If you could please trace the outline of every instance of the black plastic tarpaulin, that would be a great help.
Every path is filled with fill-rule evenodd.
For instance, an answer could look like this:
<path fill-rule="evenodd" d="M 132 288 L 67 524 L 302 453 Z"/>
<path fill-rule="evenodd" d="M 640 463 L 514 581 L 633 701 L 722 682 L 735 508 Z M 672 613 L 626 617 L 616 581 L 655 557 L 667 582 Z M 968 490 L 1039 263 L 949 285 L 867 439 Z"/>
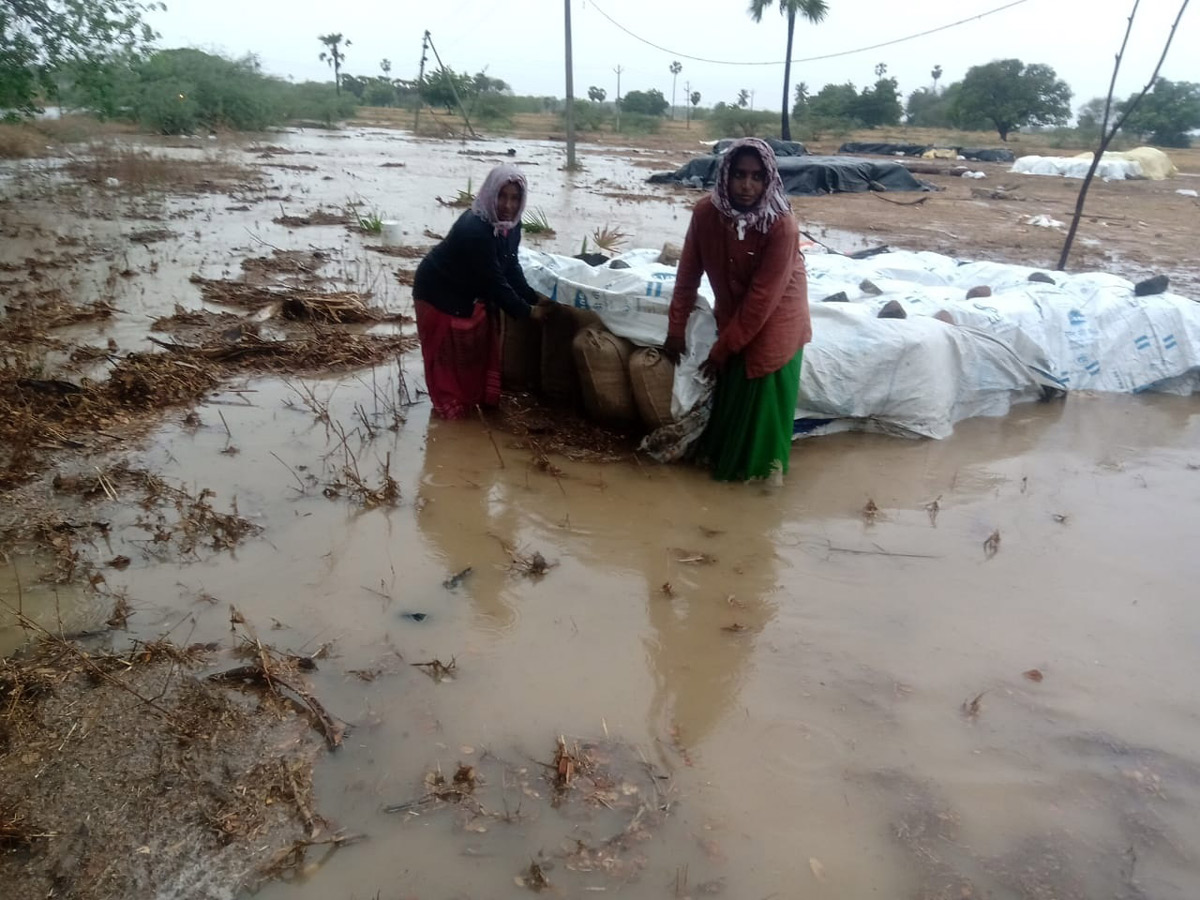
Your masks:
<path fill-rule="evenodd" d="M 957 148 L 959 155 L 969 160 L 996 162 L 1014 162 L 1015 154 L 1011 149 L 1005 148 L 982 149 L 968 148 Z"/>
<path fill-rule="evenodd" d="M 920 181 L 899 163 L 842 156 L 809 156 L 778 157 L 777 163 L 785 188 L 789 194 L 810 196 L 839 192 L 892 191 L 911 191 L 932 190 L 931 186 Z M 656 173 L 647 180 L 651 183 L 677 183 L 699 188 L 711 188 L 714 183 L 720 158 L 715 155 L 694 158 L 674 173 Z"/>
<path fill-rule="evenodd" d="M 878 142 L 847 142 L 840 146 L 838 153 L 855 154 L 870 154 L 888 156 L 902 156 L 919 157 L 930 150 L 937 149 L 953 150 L 956 155 L 968 160 L 999 162 L 1012 162 L 1015 158 L 1013 151 L 1007 148 L 984 149 L 956 147 L 957 146 L 941 147 L 936 145 Z"/>
<path fill-rule="evenodd" d="M 890 156 L 911 156 L 918 157 L 928 150 L 932 149 L 932 145 L 924 144 L 893 143 L 885 142 L 847 142 L 840 146 L 838 152 L 848 154 L 868 154 Z"/>
<path fill-rule="evenodd" d="M 803 143 L 793 141 L 787 141 L 771 138 L 762 138 L 772 149 L 777 157 L 805 156 L 808 152 Z M 719 141 L 714 144 L 712 151 L 714 155 L 723 155 L 736 140 L 728 137 Z"/>

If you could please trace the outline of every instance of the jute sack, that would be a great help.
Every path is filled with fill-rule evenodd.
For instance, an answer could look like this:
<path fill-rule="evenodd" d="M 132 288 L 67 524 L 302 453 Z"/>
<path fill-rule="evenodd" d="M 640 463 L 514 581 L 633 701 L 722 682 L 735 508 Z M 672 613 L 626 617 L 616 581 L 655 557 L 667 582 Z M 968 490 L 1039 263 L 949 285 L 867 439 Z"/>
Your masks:
<path fill-rule="evenodd" d="M 573 353 L 580 381 L 584 408 L 589 417 L 598 422 L 614 425 L 631 425 L 638 423 L 638 411 L 634 399 L 629 376 L 629 361 L 634 347 L 628 340 L 615 336 L 601 326 L 592 326 L 580 330 L 573 340 Z"/>
<path fill-rule="evenodd" d="M 580 384 L 572 349 L 572 342 L 581 328 L 601 323 L 599 317 L 595 312 L 558 304 L 550 310 L 542 323 L 541 365 L 540 369 L 542 394 L 549 400 L 560 403 L 576 405 L 580 398 Z"/>
<path fill-rule="evenodd" d="M 657 348 L 642 348 L 634 351 L 629 360 L 629 378 L 635 404 L 642 423 L 651 431 L 672 423 L 671 407 L 674 375 L 674 366 Z"/>
<path fill-rule="evenodd" d="M 502 350 L 501 355 L 502 387 L 507 390 L 536 392 L 540 387 L 541 377 L 542 333 L 540 324 L 530 318 L 518 319 L 502 311 Z"/>

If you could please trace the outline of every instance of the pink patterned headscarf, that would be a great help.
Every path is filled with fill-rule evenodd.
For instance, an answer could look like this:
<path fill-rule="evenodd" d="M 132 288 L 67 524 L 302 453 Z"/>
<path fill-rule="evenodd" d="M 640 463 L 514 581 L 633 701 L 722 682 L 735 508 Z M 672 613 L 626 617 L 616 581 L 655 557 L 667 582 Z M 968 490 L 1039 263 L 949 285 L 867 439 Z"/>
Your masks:
<path fill-rule="evenodd" d="M 520 223 L 525 207 L 527 192 L 527 184 L 525 176 L 514 166 L 507 164 L 499 164 L 490 171 L 478 192 L 470 210 L 478 217 L 494 227 L 494 233 L 498 236 L 505 236 Z M 519 186 L 521 195 L 519 208 L 515 219 L 510 221 L 502 221 L 498 219 L 497 204 L 499 194 L 503 187 L 513 182 Z"/>
<path fill-rule="evenodd" d="M 774 152 L 768 144 L 758 138 L 743 138 L 734 142 L 721 159 L 712 195 L 714 204 L 721 213 L 734 220 L 737 227 L 739 241 L 743 239 L 747 228 L 755 229 L 766 234 L 780 214 L 791 215 L 791 208 L 778 169 Z M 759 201 L 753 209 L 743 212 L 737 210 L 730 199 L 728 187 L 733 161 L 744 150 L 753 151 L 758 155 L 765 169 L 765 190 Z"/>

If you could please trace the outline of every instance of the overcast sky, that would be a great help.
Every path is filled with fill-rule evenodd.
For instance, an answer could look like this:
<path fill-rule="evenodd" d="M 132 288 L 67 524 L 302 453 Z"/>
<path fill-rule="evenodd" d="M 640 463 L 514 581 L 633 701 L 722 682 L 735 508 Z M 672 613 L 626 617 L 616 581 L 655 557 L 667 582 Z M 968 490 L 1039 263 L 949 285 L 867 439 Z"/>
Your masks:
<path fill-rule="evenodd" d="M 563 0 L 207 0 L 168 0 L 168 10 L 151 15 L 164 47 L 188 46 L 235 56 L 256 53 L 268 73 L 300 79 L 332 80 L 330 70 L 318 60 L 320 34 L 341 31 L 350 41 L 344 71 L 362 75 L 380 74 L 380 59 L 393 61 L 392 77 L 416 77 L 423 30 L 428 29 L 445 64 L 457 70 L 481 71 L 509 82 L 516 93 L 565 95 Z M 622 66 L 621 91 L 658 88 L 671 99 L 670 62 L 681 61 L 677 98 L 682 105 L 685 81 L 702 94 L 702 105 L 734 100 L 739 89 L 752 89 L 756 108 L 780 108 L 783 65 L 722 65 L 690 59 L 780 63 L 786 55 L 786 22 L 772 7 L 756 25 L 745 12 L 749 0 L 572 0 L 575 96 L 585 96 L 589 85 L 601 85 L 612 99 L 618 86 L 614 67 Z M 930 69 L 941 64 L 944 84 L 960 79 L 970 66 L 1008 57 L 1051 65 L 1074 91 L 1074 107 L 1105 92 L 1133 0 L 1024 0 L 1013 7 L 940 32 L 887 47 L 793 65 L 793 83 L 804 80 L 814 92 L 826 83 L 851 81 L 859 87 L 873 82 L 875 65 L 885 63 L 904 94 L 930 83 Z M 820 25 L 798 22 L 793 59 L 850 51 L 935 28 L 999 7 L 1012 0 L 962 0 L 952 3 L 899 3 L 894 0 L 828 0 L 829 13 Z M 1142 0 L 1118 82 L 1117 95 L 1128 96 L 1149 78 L 1181 0 Z M 1200 82 L 1200 8 L 1188 8 L 1161 74 L 1170 79 Z M 629 35 L 604 17 L 604 13 L 637 36 Z M 657 50 L 637 38 L 665 47 Z"/>

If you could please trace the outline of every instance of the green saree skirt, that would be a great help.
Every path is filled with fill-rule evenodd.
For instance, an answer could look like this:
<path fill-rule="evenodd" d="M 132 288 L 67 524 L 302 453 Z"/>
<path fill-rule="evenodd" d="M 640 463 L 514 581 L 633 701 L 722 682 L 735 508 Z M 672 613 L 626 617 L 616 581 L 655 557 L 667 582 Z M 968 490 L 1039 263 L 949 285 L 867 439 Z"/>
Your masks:
<path fill-rule="evenodd" d="M 745 376 L 745 362 L 742 354 L 731 356 L 719 376 L 714 394 L 712 414 L 706 429 L 697 442 L 695 456 L 701 462 L 711 466 L 714 479 L 722 481 L 742 481 L 767 478 L 775 471 L 787 473 L 798 392 L 803 349 L 780 369 L 760 378 L 750 379 Z"/>

